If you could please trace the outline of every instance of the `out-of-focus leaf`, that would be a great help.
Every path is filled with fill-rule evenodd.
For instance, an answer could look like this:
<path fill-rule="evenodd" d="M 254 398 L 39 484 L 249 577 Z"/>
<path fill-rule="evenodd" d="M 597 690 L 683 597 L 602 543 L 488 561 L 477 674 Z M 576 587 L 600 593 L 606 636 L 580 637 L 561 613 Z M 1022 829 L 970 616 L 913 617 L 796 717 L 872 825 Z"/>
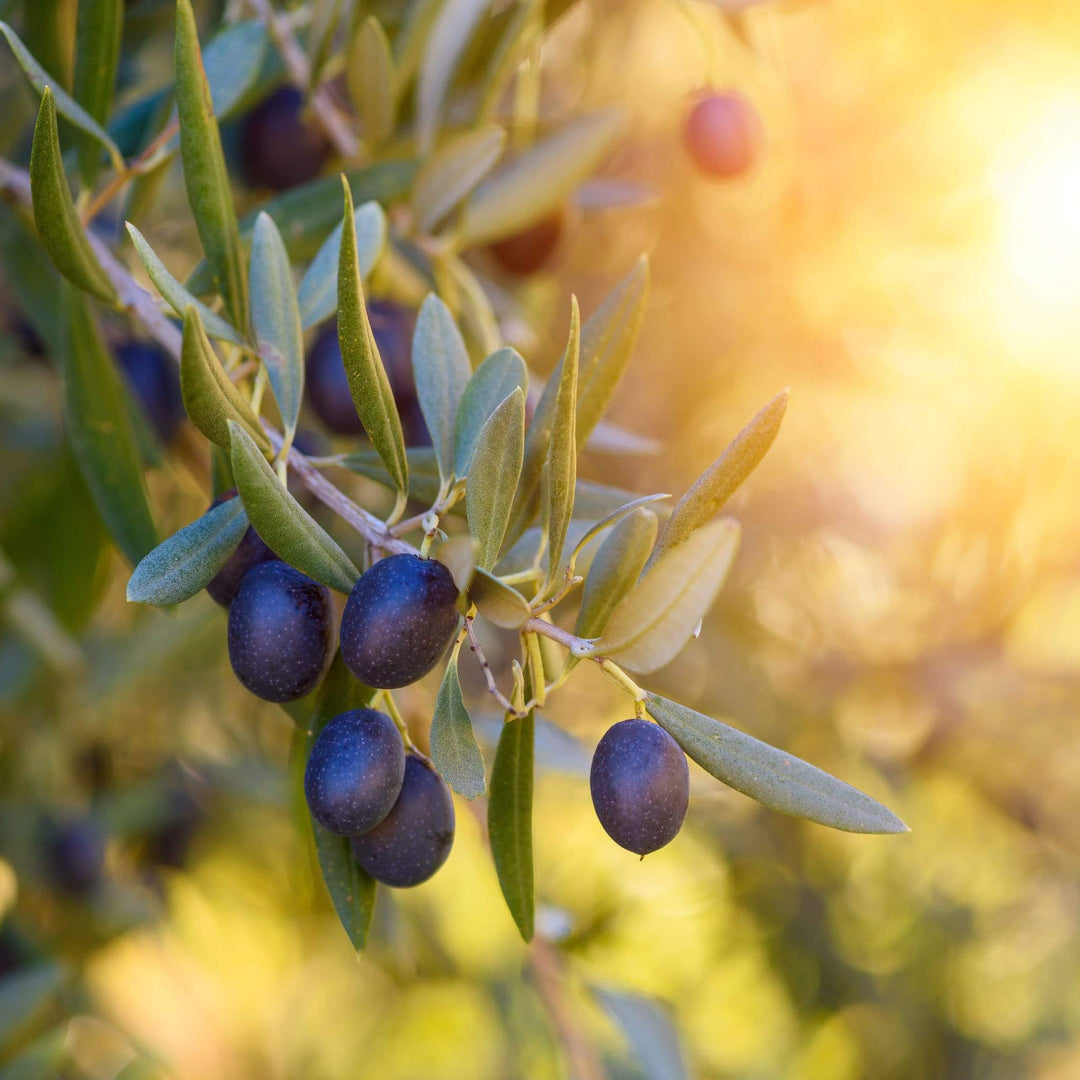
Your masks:
<path fill-rule="evenodd" d="M 500 886 L 513 919 L 525 941 L 530 941 L 534 931 L 534 898 L 532 830 L 534 719 L 531 711 L 526 717 L 506 721 L 501 733 L 489 785 L 488 826 L 492 854 Z"/>
<path fill-rule="evenodd" d="M 0 1068 L 0 1080 L 53 1080 L 62 1073 L 66 1053 L 68 1027 L 64 1021 L 23 1047 Z"/>
<path fill-rule="evenodd" d="M 472 723 L 462 695 L 458 673 L 458 653 L 456 649 L 446 668 L 436 702 L 430 734 L 431 756 L 436 769 L 451 788 L 466 798 L 473 799 L 483 794 L 486 786 L 484 762 L 472 728 Z"/>
<path fill-rule="evenodd" d="M 471 368 L 464 342 L 451 313 L 443 301 L 432 293 L 423 302 L 418 316 L 413 338 L 412 361 L 418 401 L 431 437 L 443 483 L 449 483 L 454 474 L 454 425 L 460 403 L 471 374 Z"/>
<path fill-rule="evenodd" d="M 51 91 L 46 87 L 42 97 L 34 132 L 30 164 L 30 172 L 34 219 L 41 242 L 56 268 L 76 286 L 111 304 L 116 298 L 115 289 L 94 255 L 76 213 L 64 171 L 58 136 L 56 109 Z"/>
<path fill-rule="evenodd" d="M 245 331 L 248 306 L 243 253 L 221 141 L 201 56 L 194 16 L 190 0 L 177 0 L 175 55 L 176 95 L 180 127 L 180 147 L 188 199 L 214 284 L 224 299 L 226 312 L 234 325 Z"/>
<path fill-rule="evenodd" d="M 84 296 L 69 289 L 68 341 L 59 358 L 62 366 L 65 426 L 69 442 L 95 504 L 115 543 L 134 566 L 158 543 L 142 474 L 139 453 L 131 425 L 125 392 L 118 373 L 105 348 Z"/>
<path fill-rule="evenodd" d="M 867 795 L 806 762 L 710 717 L 651 693 L 645 708 L 695 762 L 722 782 L 775 810 L 845 831 L 864 833 L 901 833 L 909 830 L 895 814 Z"/>
<path fill-rule="evenodd" d="M 484 570 L 477 568 L 469 588 L 470 597 L 483 617 L 495 625 L 507 629 L 515 629 L 522 625 L 531 615 L 528 604 L 518 591 Z"/>
<path fill-rule="evenodd" d="M 312 14 L 307 43 L 309 62 L 309 88 L 313 89 L 319 85 L 321 77 L 340 18 L 342 4 L 342 0 L 314 0 L 311 6 Z"/>
<path fill-rule="evenodd" d="M 577 542 L 571 555 L 571 563 L 576 562 L 577 558 L 588 544 L 605 530 L 613 527 L 638 509 L 647 505 L 671 497 L 666 494 L 653 494 L 639 497 L 616 509 L 589 528 Z"/>
<path fill-rule="evenodd" d="M 427 159 L 418 172 L 411 198 L 411 206 L 417 228 L 422 232 L 431 232 L 453 208 L 459 204 L 487 174 L 501 155 L 506 142 L 505 132 L 501 128 L 492 126 L 454 136 Z"/>
<path fill-rule="evenodd" d="M 446 93 L 461 56 L 476 27 L 488 6 L 489 0 L 445 0 L 428 36 L 420 69 L 417 90 L 417 138 L 421 153 L 426 154 L 432 147 L 437 133 Z"/>
<path fill-rule="evenodd" d="M 446 283 L 455 297 L 459 323 L 466 342 L 471 345 L 470 352 L 475 355 L 487 355 L 499 348 L 502 342 L 501 330 L 490 299 L 480 280 L 470 267 L 456 254 L 448 253 L 435 263 L 436 279 L 440 291 Z"/>
<path fill-rule="evenodd" d="M 632 207 L 652 204 L 659 200 L 661 193 L 659 189 L 651 185 L 630 179 L 614 177 L 607 177 L 587 181 L 579 187 L 575 195 L 575 204 L 583 210 L 594 210 L 621 207 Z"/>
<path fill-rule="evenodd" d="M 198 519 L 172 535 L 142 559 L 133 571 L 127 587 L 127 601 L 164 606 L 182 602 L 202 590 L 214 577 L 235 550 L 248 527 L 248 519 L 241 500 L 234 498 L 213 507 Z"/>
<path fill-rule="evenodd" d="M 207 337 L 196 308 L 190 305 L 185 309 L 180 368 L 181 391 L 186 412 L 194 424 L 206 437 L 219 446 L 228 449 L 231 445 L 228 423 L 234 421 L 241 423 L 263 448 L 269 450 L 270 443 L 254 411 L 222 367 Z"/>
<path fill-rule="evenodd" d="M 303 508 L 280 481 L 252 439 L 240 424 L 230 420 L 229 425 L 232 442 L 231 461 L 237 488 L 253 527 L 266 544 L 282 559 L 302 572 L 340 592 L 348 594 L 360 574 L 342 549 Z"/>
<path fill-rule="evenodd" d="M 62 346 L 64 320 L 62 316 L 61 279 L 30 224 L 29 219 L 0 201 L 0 257 L 5 267 L 5 282 L 12 291 L 33 328 L 45 344 L 49 352 L 55 354 Z"/>
<path fill-rule="evenodd" d="M 643 997 L 600 987 L 592 987 L 592 993 L 621 1029 L 634 1053 L 647 1080 L 690 1080 L 677 1033 L 669 1017 L 656 1002 Z"/>
<path fill-rule="evenodd" d="M 252 243 L 249 278 L 251 302 L 250 323 L 258 353 L 264 365 L 290 442 L 294 434 L 302 402 L 304 379 L 304 364 L 301 320 L 288 257 L 281 235 L 270 216 L 262 212 L 257 220 Z"/>
<path fill-rule="evenodd" d="M 459 477 L 465 476 L 481 429 L 501 402 L 518 387 L 524 394 L 527 390 L 527 369 L 524 361 L 514 348 L 504 347 L 492 353 L 478 367 L 468 382 L 459 404 L 455 426 L 454 445 L 454 474 Z"/>
<path fill-rule="evenodd" d="M 489 52 L 484 73 L 480 81 L 476 122 L 484 123 L 495 114 L 517 69 L 524 58 L 531 43 L 536 24 L 534 19 L 537 9 L 543 7 L 543 0 L 521 0 L 515 6 L 506 23 L 496 45 Z"/>
<path fill-rule="evenodd" d="M 374 15 L 369 15 L 360 24 L 350 43 L 346 58 L 346 80 L 350 97 L 359 114 L 365 139 L 370 147 L 375 147 L 384 142 L 393 132 L 397 105 L 398 79 L 391 48 L 383 27 Z"/>
<path fill-rule="evenodd" d="M 113 102 L 123 23 L 123 0 L 83 0 L 77 5 L 76 42 L 73 87 L 75 99 L 99 125 L 107 121 Z M 101 154 L 101 144 L 97 135 L 83 131 L 78 141 L 79 170 L 85 187 L 92 188 L 97 177 Z"/>
<path fill-rule="evenodd" d="M 467 590 L 474 575 L 476 564 L 476 544 L 474 539 L 467 535 L 458 535 L 437 549 L 437 557 L 450 571 L 459 592 Z"/>
<path fill-rule="evenodd" d="M 572 518 L 576 479 L 576 422 L 579 351 L 579 312 L 576 298 L 572 298 L 571 324 L 569 338 L 563 358 L 553 414 L 551 434 L 545 464 L 547 479 L 545 516 L 549 557 L 548 586 L 554 581 L 558 573 L 568 526 Z"/>
<path fill-rule="evenodd" d="M 524 446 L 524 394 L 517 386 L 494 411 L 481 429 L 471 458 L 466 485 L 466 502 L 469 531 L 478 543 L 477 566 L 490 571 L 498 559 L 520 473 Z"/>
<path fill-rule="evenodd" d="M 591 175 L 612 149 L 623 128 L 625 118 L 620 110 L 605 110 L 577 117 L 517 156 L 488 177 L 465 203 L 459 237 L 464 246 L 474 246 L 514 234 L 529 226 L 562 204 L 577 185 Z"/>
<path fill-rule="evenodd" d="M 399 415 L 386 372 L 369 322 L 360 274 L 353 204 L 349 186 L 343 176 L 344 215 L 339 258 L 338 293 L 338 338 L 353 401 L 361 423 L 383 461 L 399 493 L 408 492 L 408 465 Z"/>
<path fill-rule="evenodd" d="M 298 299 L 302 326 L 307 330 L 326 320 L 336 312 L 341 230 L 340 222 L 320 248 L 301 281 L 298 292 Z M 386 239 L 386 219 L 382 208 L 375 201 L 367 201 L 356 210 L 354 220 L 357 242 L 357 257 L 361 279 L 365 278 L 370 274 L 383 250 Z"/>
<path fill-rule="evenodd" d="M 0 32 L 5 36 L 21 67 L 36 91 L 43 95 L 49 89 L 55 102 L 55 109 L 81 131 L 93 136 L 109 153 L 113 166 L 119 171 L 124 168 L 123 158 L 115 143 L 102 126 L 66 93 L 62 86 L 43 69 L 14 31 L 6 22 L 0 21 Z"/>
<path fill-rule="evenodd" d="M 407 448 L 406 454 L 409 465 L 409 498 L 430 504 L 437 498 L 440 486 L 438 467 L 433 450 L 426 447 Z M 343 455 L 339 460 L 341 466 L 391 488 L 396 486 L 377 452 L 368 450 Z M 458 512 L 456 505 L 450 512 Z"/>
<path fill-rule="evenodd" d="M 602 639 L 595 648 L 598 653 L 616 658 L 620 664 L 636 672 L 649 673 L 669 662 L 691 638 L 713 602 L 733 562 L 740 536 L 739 524 L 727 517 L 706 525 L 677 547 L 670 550 L 648 570 L 633 590 L 622 599 L 611 614 Z"/>
<path fill-rule="evenodd" d="M 585 445 L 590 452 L 632 456 L 656 456 L 662 451 L 662 443 L 653 437 L 640 435 L 620 425 L 607 421 L 601 420 L 590 434 Z M 582 441 L 579 433 L 579 448 Z M 579 421 L 580 419 L 580 400 L 579 402 Z"/>
<path fill-rule="evenodd" d="M 673 510 L 650 562 L 654 562 L 665 552 L 679 544 L 714 516 L 763 459 L 776 437 L 787 406 L 789 393 L 785 390 L 770 401 L 731 442 L 724 452 L 688 490 Z"/>
<path fill-rule="evenodd" d="M 65 980 L 65 974 L 59 966 L 54 964 L 44 964 L 9 973 L 0 980 L 0 1044 L 13 1034 L 50 997 L 56 992 Z"/>
<path fill-rule="evenodd" d="M 136 251 L 149 277 L 159 292 L 176 314 L 182 317 L 188 305 L 194 307 L 208 335 L 235 344 L 242 344 L 242 338 L 236 329 L 187 291 L 169 272 L 141 233 L 131 222 L 127 222 L 126 227 Z"/>

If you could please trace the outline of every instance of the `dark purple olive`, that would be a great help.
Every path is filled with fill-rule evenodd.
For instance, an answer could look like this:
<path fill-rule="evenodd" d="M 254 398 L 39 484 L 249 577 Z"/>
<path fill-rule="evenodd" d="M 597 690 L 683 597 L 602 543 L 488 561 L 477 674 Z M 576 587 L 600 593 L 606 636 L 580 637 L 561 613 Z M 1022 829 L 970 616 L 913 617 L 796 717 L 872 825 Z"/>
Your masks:
<path fill-rule="evenodd" d="M 558 209 L 520 232 L 491 244 L 489 249 L 494 258 L 505 271 L 516 276 L 526 276 L 536 273 L 546 265 L 557 247 L 563 232 L 563 211 Z"/>
<path fill-rule="evenodd" d="M 178 369 L 171 357 L 157 346 L 142 342 L 129 341 L 116 348 L 116 356 L 128 384 L 142 408 L 149 422 L 163 444 L 170 444 L 186 416 L 181 395 Z"/>
<path fill-rule="evenodd" d="M 331 143 L 317 124 L 303 115 L 303 94 L 293 85 L 284 85 L 275 90 L 243 119 L 240 140 L 243 174 L 248 185 L 280 191 L 311 181 L 320 174 L 331 153 Z"/>
<path fill-rule="evenodd" d="M 252 567 L 278 558 L 273 551 L 265 544 L 252 527 L 248 526 L 238 546 L 223 566 L 206 587 L 208 594 L 220 605 L 227 608 L 235 598 L 245 575 Z M 220 496 L 211 504 L 211 508 L 235 497 L 237 493 L 235 489 Z"/>

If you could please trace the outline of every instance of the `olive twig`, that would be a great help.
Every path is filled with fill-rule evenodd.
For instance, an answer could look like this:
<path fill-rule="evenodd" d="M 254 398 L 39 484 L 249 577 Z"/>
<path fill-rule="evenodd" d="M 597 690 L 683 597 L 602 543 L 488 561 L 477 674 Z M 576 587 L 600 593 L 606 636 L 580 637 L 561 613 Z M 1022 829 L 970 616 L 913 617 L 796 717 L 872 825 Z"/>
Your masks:
<path fill-rule="evenodd" d="M 514 718 L 520 718 L 527 713 L 518 711 L 499 688 L 489 663 L 477 638 L 473 624 L 475 616 L 473 612 L 465 616 L 465 628 L 470 644 L 470 650 L 474 655 L 483 670 L 488 690 L 495 698 L 506 713 Z"/>

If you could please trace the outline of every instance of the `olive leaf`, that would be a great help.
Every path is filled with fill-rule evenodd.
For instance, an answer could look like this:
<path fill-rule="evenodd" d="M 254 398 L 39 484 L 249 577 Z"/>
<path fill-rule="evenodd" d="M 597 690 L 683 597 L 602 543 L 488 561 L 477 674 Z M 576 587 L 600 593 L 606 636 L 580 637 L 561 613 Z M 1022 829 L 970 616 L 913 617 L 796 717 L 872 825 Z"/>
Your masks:
<path fill-rule="evenodd" d="M 124 8 L 122 0 L 85 0 L 78 5 L 75 30 L 78 46 L 75 51 L 73 86 L 74 97 L 93 119 L 102 125 L 107 119 L 112 107 L 120 49 Z M 92 188 L 97 177 L 101 155 L 101 142 L 94 133 L 82 131 L 78 140 L 79 169 L 85 188 Z"/>
<path fill-rule="evenodd" d="M 126 222 L 126 228 L 138 255 L 151 281 L 175 313 L 182 317 L 188 305 L 195 308 L 207 334 L 214 338 L 236 344 L 242 344 L 242 338 L 236 329 L 191 294 L 169 272 L 141 233 L 131 222 Z"/>
<path fill-rule="evenodd" d="M 243 253 L 221 141 L 202 60 L 191 0 L 177 0 L 175 55 L 176 97 L 180 126 L 180 146 L 184 178 L 189 202 L 214 285 L 224 298 L 226 313 L 235 326 L 245 330 L 248 306 Z"/>
<path fill-rule="evenodd" d="M 454 297 L 458 318 L 464 337 L 472 346 L 472 351 L 480 355 L 488 355 L 500 346 L 502 337 L 498 320 L 487 292 L 477 276 L 461 257 L 452 252 L 447 252 L 434 265 L 436 283 L 440 293 Z"/>
<path fill-rule="evenodd" d="M 240 424 L 230 419 L 229 428 L 232 441 L 231 462 L 236 485 L 252 525 L 263 540 L 279 557 L 303 573 L 347 595 L 360 574 L 341 548 L 305 511 L 278 478 L 255 443 Z"/>
<path fill-rule="evenodd" d="M 109 303 L 116 299 L 115 288 L 96 258 L 77 215 L 64 171 L 58 135 L 57 118 L 53 95 L 47 86 L 43 93 L 35 126 L 30 161 L 30 176 L 34 218 L 41 244 L 58 270 L 78 287 Z"/>
<path fill-rule="evenodd" d="M 446 668 L 436 700 L 430 735 L 430 747 L 432 760 L 438 772 L 454 791 L 469 799 L 473 799 L 483 794 L 486 787 L 486 779 L 484 762 L 472 728 L 472 722 L 463 698 L 458 673 L 458 649 L 455 649 Z"/>
<path fill-rule="evenodd" d="M 454 476 L 454 425 L 460 403 L 471 376 L 471 367 L 464 341 L 449 309 L 439 297 L 430 293 L 421 306 L 413 335 L 412 361 L 418 401 L 430 434 L 443 483 L 448 484 Z"/>
<path fill-rule="evenodd" d="M 270 450 L 270 443 L 254 411 L 224 370 L 205 333 L 198 310 L 192 304 L 185 309 L 181 351 L 180 374 L 181 391 L 185 410 L 196 427 L 216 445 L 228 449 L 231 445 L 228 422 L 239 421 L 264 450 Z"/>
<path fill-rule="evenodd" d="M 68 288 L 67 341 L 58 358 L 62 371 L 65 430 L 75 458 L 94 503 L 111 536 L 133 566 L 157 545 L 158 539 L 148 504 L 137 443 L 132 429 L 127 397 L 113 362 L 107 352 L 84 295 Z"/>
<path fill-rule="evenodd" d="M 513 8 L 495 46 L 489 51 L 484 72 L 480 79 L 477 108 L 475 114 L 477 124 L 482 124 L 494 116 L 518 67 L 525 58 L 527 50 L 537 27 L 536 17 L 545 7 L 544 0 L 523 0 Z"/>
<path fill-rule="evenodd" d="M 302 325 L 307 330 L 326 320 L 336 312 L 340 246 L 342 225 L 340 221 L 319 249 L 302 278 L 298 291 L 298 300 Z M 355 210 L 354 225 L 357 242 L 357 258 L 361 280 L 370 274 L 383 250 L 386 240 L 386 217 L 379 203 L 369 200 Z"/>
<path fill-rule="evenodd" d="M 900 833 L 908 831 L 907 826 L 892 812 L 869 796 L 810 764 L 710 717 L 651 693 L 646 702 L 646 710 L 679 744 L 694 761 L 722 782 L 775 810 L 845 831 L 864 833 Z"/>
<path fill-rule="evenodd" d="M 342 0 L 313 0 L 311 7 L 311 20 L 307 41 L 308 63 L 308 89 L 313 90 L 320 85 L 321 76 L 329 55 L 335 32 L 341 17 Z"/>
<path fill-rule="evenodd" d="M 669 662 L 691 638 L 713 602 L 733 562 L 740 536 L 739 524 L 732 519 L 724 518 L 706 525 L 668 552 L 649 569 L 630 593 L 619 602 L 610 617 L 602 639 L 595 647 L 597 653 L 617 658 L 620 664 L 636 672 L 649 674 Z"/>
<path fill-rule="evenodd" d="M 108 152 L 113 166 L 118 172 L 124 169 L 123 157 L 114 141 L 101 125 L 67 94 L 59 84 L 60 80 L 49 75 L 36 60 L 16 33 L 6 22 L 0 21 L 0 31 L 6 38 L 19 63 L 35 90 L 43 96 L 48 89 L 54 100 L 56 110 L 78 129 L 94 137 Z"/>
<path fill-rule="evenodd" d="M 468 589 L 474 574 L 476 565 L 476 542 L 471 536 L 465 534 L 456 536 L 438 548 L 437 558 L 451 573 L 459 593 Z"/>
<path fill-rule="evenodd" d="M 7 1045 L 10 1037 L 67 981 L 68 975 L 59 964 L 38 962 L 10 972 L 0 982 L 0 1043 Z M 16 1080 L 20 1074 L 15 1072 Z M 43 1073 L 30 1075 L 48 1075 Z"/>
<path fill-rule="evenodd" d="M 507 629 L 517 629 L 531 616 L 529 605 L 523 596 L 513 588 L 486 571 L 477 567 L 469 588 L 469 596 L 483 617 L 495 625 Z"/>
<path fill-rule="evenodd" d="M 520 387 L 516 387 L 492 413 L 478 435 L 468 471 L 466 486 L 466 505 L 469 530 L 478 543 L 477 566 L 490 571 L 497 561 L 502 544 L 522 463 L 525 419 L 524 395 Z"/>
<path fill-rule="evenodd" d="M 429 234 L 475 187 L 493 167 L 501 155 L 506 143 L 506 134 L 501 128 L 493 126 L 455 135 L 424 161 L 417 175 L 410 202 L 417 230 Z"/>
<path fill-rule="evenodd" d="M 441 484 L 434 452 L 429 447 L 411 447 L 406 450 L 408 466 L 409 497 L 431 505 L 437 499 Z M 343 455 L 337 460 L 342 467 L 373 480 L 387 487 L 397 488 L 377 451 L 363 450 Z M 460 502 L 450 512 L 459 512 Z"/>
<path fill-rule="evenodd" d="M 127 601 L 163 606 L 182 602 L 202 590 L 226 563 L 243 537 L 248 527 L 248 518 L 240 499 L 233 498 L 213 507 L 195 521 L 179 530 L 146 555 L 135 568 L 127 585 Z"/>
<path fill-rule="evenodd" d="M 788 394 L 786 389 L 764 406 L 728 446 L 722 454 L 682 497 L 669 518 L 650 563 L 684 540 L 695 530 L 714 516 L 763 459 L 776 437 L 787 406 Z"/>
<path fill-rule="evenodd" d="M 488 830 L 493 859 L 500 886 L 510 912 L 524 940 L 530 942 L 534 931 L 534 892 L 532 838 L 532 819 L 534 756 L 534 715 L 530 711 L 524 718 L 509 720 L 503 725 L 490 778 L 488 810 Z"/>
<path fill-rule="evenodd" d="M 354 212 L 351 192 L 344 175 L 342 179 L 345 207 L 339 259 L 338 292 L 338 338 L 353 401 L 362 424 L 384 463 L 399 493 L 408 493 L 408 466 L 399 414 L 382 360 L 368 318 L 359 268 Z"/>
<path fill-rule="evenodd" d="M 304 379 L 304 364 L 301 319 L 288 256 L 279 231 L 270 216 L 262 212 L 257 219 L 252 242 L 249 279 L 251 303 L 250 324 L 260 358 L 265 366 L 286 432 L 286 440 L 290 442 L 295 432 L 302 402 Z"/>
<path fill-rule="evenodd" d="M 603 987 L 592 987 L 592 994 L 621 1030 L 648 1080 L 690 1080 L 691 1075 L 686 1064 L 677 1033 L 670 1018 L 657 1002 L 644 997 Z"/>
<path fill-rule="evenodd" d="M 653 494 L 639 497 L 627 503 L 608 514 L 589 528 L 576 543 L 570 557 L 569 563 L 572 569 L 583 550 L 589 543 L 607 529 L 612 528 L 626 517 L 632 514 L 638 509 L 652 503 L 669 498 L 669 494 Z"/>
<path fill-rule="evenodd" d="M 365 140 L 370 149 L 386 141 L 394 129 L 398 90 L 398 78 L 390 45 L 382 25 L 374 15 L 368 15 L 359 25 L 348 47 L 345 74 L 349 95 L 359 115 Z"/>
<path fill-rule="evenodd" d="M 454 474 L 459 477 L 466 476 L 480 430 L 497 407 L 517 387 L 524 394 L 527 390 L 527 368 L 521 356 L 512 347 L 503 347 L 490 354 L 476 369 L 466 386 L 458 407 L 454 435 Z"/>
<path fill-rule="evenodd" d="M 619 110 L 603 110 L 577 117 L 542 139 L 491 174 L 473 193 L 464 206 L 459 235 L 464 246 L 477 246 L 521 231 L 561 205 L 577 185 L 591 175 L 612 149 L 624 126 L 624 114 Z"/>

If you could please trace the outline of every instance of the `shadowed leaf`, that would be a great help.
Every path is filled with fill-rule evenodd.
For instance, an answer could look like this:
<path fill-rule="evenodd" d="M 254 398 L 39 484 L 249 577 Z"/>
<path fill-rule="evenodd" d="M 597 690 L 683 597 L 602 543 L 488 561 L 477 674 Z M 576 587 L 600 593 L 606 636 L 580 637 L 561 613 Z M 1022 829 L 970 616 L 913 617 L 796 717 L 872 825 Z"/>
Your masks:
<path fill-rule="evenodd" d="M 466 488 L 466 503 L 469 531 L 478 543 L 477 566 L 490 571 L 498 559 L 521 468 L 524 443 L 524 394 L 517 386 L 490 415 L 479 433 L 469 467 Z"/>
<path fill-rule="evenodd" d="M 411 196 L 411 206 L 417 228 L 422 232 L 431 232 L 474 188 L 492 168 L 500 156 L 506 143 L 506 132 L 496 126 L 456 135 L 425 160 L 418 173 Z"/>
<path fill-rule="evenodd" d="M 84 0 L 78 4 L 76 22 L 76 42 L 73 87 L 74 97 L 92 118 L 101 125 L 107 121 L 113 102 L 123 23 L 123 0 Z M 101 140 L 94 132 L 82 131 L 78 141 L 79 170 L 85 187 L 92 188 L 97 176 L 101 155 Z"/>
<path fill-rule="evenodd" d="M 509 910 L 524 940 L 530 942 L 534 931 L 534 898 L 532 830 L 534 717 L 531 712 L 524 718 L 506 721 L 501 732 L 489 786 L 488 827 L 492 854 L 500 886 Z"/>
<path fill-rule="evenodd" d="M 447 665 L 436 701 L 430 736 L 431 756 L 436 769 L 453 790 L 467 798 L 473 799 L 483 794 L 486 786 L 485 767 L 473 730 L 471 719 L 463 699 L 458 673 L 458 653 L 456 650 Z"/>
<path fill-rule="evenodd" d="M 359 115 L 365 140 L 371 148 L 384 142 L 393 132 L 397 105 L 398 81 L 393 55 L 384 29 L 374 15 L 368 15 L 359 26 L 350 44 L 346 57 L 346 79 L 350 97 Z"/>

